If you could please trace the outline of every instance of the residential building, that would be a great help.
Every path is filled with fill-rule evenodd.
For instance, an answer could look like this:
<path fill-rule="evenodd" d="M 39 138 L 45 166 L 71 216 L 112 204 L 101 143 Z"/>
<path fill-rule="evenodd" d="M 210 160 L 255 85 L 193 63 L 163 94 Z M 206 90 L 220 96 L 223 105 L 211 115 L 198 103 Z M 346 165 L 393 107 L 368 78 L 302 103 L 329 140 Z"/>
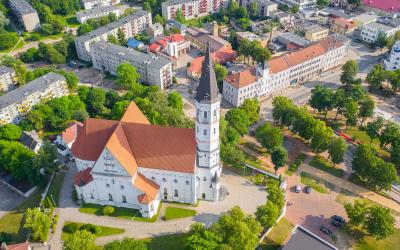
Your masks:
<path fill-rule="evenodd" d="M 97 7 L 108 6 L 115 5 L 120 3 L 120 0 L 81 0 L 81 4 L 82 8 L 87 10 L 90 9 Z"/>
<path fill-rule="evenodd" d="M 21 138 L 19 140 L 23 145 L 30 149 L 37 154 L 42 146 L 43 144 L 43 140 L 39 137 L 38 133 L 34 130 L 30 131 L 23 131 L 22 134 Z"/>
<path fill-rule="evenodd" d="M 105 41 L 101 41 L 94 43 L 90 46 L 91 52 L 91 59 L 93 66 L 93 68 L 109 72 L 110 74 L 115 75 L 117 68 L 121 63 L 128 62 L 137 68 L 137 70 L 141 77 L 139 80 L 147 84 L 155 85 L 162 89 L 169 87 L 172 83 L 172 66 L 169 61 L 154 54 L 150 53 L 149 54 L 140 52 L 133 49 L 109 43 Z"/>
<path fill-rule="evenodd" d="M 231 44 L 227 41 L 217 36 L 212 35 L 207 32 L 206 30 L 199 28 L 192 27 L 188 27 L 185 35 L 186 39 L 190 41 L 192 46 L 202 51 L 203 52 L 205 52 L 208 45 L 209 44 L 212 51 L 213 52 L 215 52 L 219 50 L 231 50 L 232 48 Z"/>
<path fill-rule="evenodd" d="M 318 41 L 327 37 L 329 33 L 329 29 L 326 28 L 318 25 L 313 25 L 315 26 L 310 27 L 305 30 L 305 39 L 310 40 L 308 41 L 313 42 Z"/>
<path fill-rule="evenodd" d="M 400 0 L 383 0 L 385 1 L 379 0 L 362 0 L 362 5 L 365 11 L 372 11 L 380 15 L 384 15 L 394 13 L 400 12 Z"/>
<path fill-rule="evenodd" d="M 299 7 L 299 9 L 305 9 L 316 6 L 316 0 L 273 0 L 279 4 L 285 4 L 289 6 L 290 7 L 294 5 L 298 5 Z"/>
<path fill-rule="evenodd" d="M 395 70 L 400 69 L 400 41 L 396 41 L 388 57 L 385 61 L 385 69 L 388 70 L 392 71 Z"/>
<path fill-rule="evenodd" d="M 237 40 L 239 44 L 245 39 L 249 41 L 259 41 L 262 47 L 266 47 L 267 43 L 267 39 L 265 38 L 263 38 L 251 32 L 247 31 L 243 32 L 236 32 L 236 34 Z"/>
<path fill-rule="evenodd" d="M 400 31 L 400 26 L 396 27 L 394 27 L 380 23 L 376 22 L 372 22 L 372 23 L 365 24 L 362 28 L 361 33 L 361 40 L 367 43 L 374 44 L 377 40 L 379 36 L 383 36 L 386 37 L 393 36 L 399 29 Z"/>
<path fill-rule="evenodd" d="M 77 121 L 73 121 L 67 125 L 67 128 L 59 135 L 57 135 L 57 139 L 56 137 L 55 143 L 57 146 L 58 151 L 62 156 L 67 157 L 71 155 L 71 150 L 72 146 L 76 139 L 80 130 L 80 129 L 84 128 L 82 123 Z"/>
<path fill-rule="evenodd" d="M 177 67 L 179 56 L 183 55 L 189 52 L 190 48 L 190 42 L 184 38 L 181 34 L 171 34 L 173 35 L 163 37 L 163 38 L 156 40 L 150 44 L 148 48 L 149 52 L 153 53 L 159 56 L 168 60 L 172 63 L 174 69 Z"/>
<path fill-rule="evenodd" d="M 278 42 L 286 46 L 287 49 L 290 50 L 296 49 L 308 46 L 311 43 L 308 40 L 300 36 L 290 32 L 286 32 L 278 36 L 276 39 Z"/>
<path fill-rule="evenodd" d="M 140 50 L 144 48 L 145 47 L 144 43 L 140 41 L 133 38 L 130 38 L 129 40 L 128 38 L 127 45 L 130 49 L 131 48 Z"/>
<path fill-rule="evenodd" d="M 147 26 L 152 24 L 151 12 L 140 10 L 134 13 L 109 24 L 101 27 L 95 30 L 83 35 L 78 37 L 75 41 L 76 48 L 79 59 L 86 61 L 90 61 L 90 44 L 102 40 L 107 41 L 109 36 L 117 36 L 118 30 L 122 30 L 126 38 L 130 38 L 146 30 Z"/>
<path fill-rule="evenodd" d="M 354 24 L 356 25 L 358 29 L 362 29 L 363 26 L 370 23 L 375 22 L 377 21 L 379 16 L 371 12 L 372 13 L 362 13 L 358 15 L 353 17 L 352 19 Z"/>
<path fill-rule="evenodd" d="M 18 20 L 24 27 L 27 32 L 31 32 L 39 28 L 40 26 L 40 21 L 37 13 L 35 9 L 25 0 L 9 0 L 9 4 L 12 11 L 15 16 L 16 16 Z"/>
<path fill-rule="evenodd" d="M 105 16 L 107 16 L 110 14 L 115 14 L 118 18 L 121 14 L 121 8 L 118 6 L 101 6 L 92 9 L 88 9 L 83 11 L 76 12 L 76 17 L 79 23 L 84 23 L 91 19 L 98 18 Z"/>
<path fill-rule="evenodd" d="M 156 37 L 161 36 L 164 34 L 164 30 L 163 26 L 160 23 L 156 23 L 148 26 L 146 31 L 148 36 L 152 37 Z"/>
<path fill-rule="evenodd" d="M 186 25 L 185 27 L 185 25 L 178 22 L 172 19 L 168 20 L 167 20 L 166 24 L 166 28 L 167 30 L 174 29 L 178 30 L 179 31 L 181 35 L 186 35 L 187 27 Z"/>
<path fill-rule="evenodd" d="M 6 92 L 11 90 L 15 85 L 16 84 L 15 79 L 16 76 L 15 71 L 13 68 L 5 66 L 0 66 L 0 92 Z"/>
<path fill-rule="evenodd" d="M 240 106 L 246 98 L 262 98 L 290 86 L 295 86 L 304 82 L 314 79 L 323 72 L 341 65 L 348 52 L 349 40 L 336 36 L 330 36 L 306 47 L 272 59 L 264 65 L 260 65 L 255 68 L 247 68 L 237 71 L 231 71 L 224 80 L 223 85 L 223 98 L 234 106 Z"/>
<path fill-rule="evenodd" d="M 42 100 L 60 97 L 68 94 L 69 93 L 66 79 L 61 75 L 51 72 L 34 80 L 1 96 L 0 97 L 0 124 L 15 123 L 19 123 L 23 115 L 24 115 L 36 104 Z"/>
<path fill-rule="evenodd" d="M 340 17 L 335 17 L 337 18 L 332 18 L 331 21 L 330 31 L 336 33 L 340 35 L 347 36 L 352 36 L 352 35 L 354 31 L 357 27 L 354 23 L 345 19 Z"/>
<path fill-rule="evenodd" d="M 292 232 L 292 234 L 289 240 L 282 248 L 282 250 L 309 250 L 313 249 L 324 250 L 337 250 L 339 249 L 319 236 L 315 234 L 303 227 L 299 225 L 296 225 Z"/>
<path fill-rule="evenodd" d="M 7 244 L 4 242 L 2 242 L 0 246 L 0 250 L 30 250 L 32 249 L 28 241 L 26 241 L 26 242 L 14 244 Z"/>
<path fill-rule="evenodd" d="M 88 203 L 117 206 L 138 209 L 143 217 L 152 217 L 156 214 L 161 201 L 195 204 L 198 199 L 213 201 L 219 201 L 221 167 L 219 157 L 219 137 L 220 97 L 209 49 L 203 67 L 203 72 L 195 95 L 196 117 L 195 129 L 166 127 L 158 125 L 152 125 L 133 102 L 128 107 L 120 121 L 115 121 L 90 118 L 85 122 L 72 146 L 72 153 L 75 159 L 78 172 L 73 180 L 79 198 Z"/>
<path fill-rule="evenodd" d="M 249 8 L 251 3 L 255 3 L 256 7 L 256 8 L 258 11 L 258 16 L 261 17 L 271 17 L 273 13 L 277 11 L 278 9 L 278 4 L 274 2 L 267 0 L 239 0 L 238 2 L 240 6 L 245 6 L 243 7 Z"/>
<path fill-rule="evenodd" d="M 177 10 L 181 10 L 184 18 L 187 20 L 215 13 L 219 11 L 220 7 L 224 7 L 224 0 L 167 0 L 166 2 L 162 2 L 161 6 L 162 10 L 162 16 L 166 18 L 167 20 L 171 19 L 175 19 Z"/>

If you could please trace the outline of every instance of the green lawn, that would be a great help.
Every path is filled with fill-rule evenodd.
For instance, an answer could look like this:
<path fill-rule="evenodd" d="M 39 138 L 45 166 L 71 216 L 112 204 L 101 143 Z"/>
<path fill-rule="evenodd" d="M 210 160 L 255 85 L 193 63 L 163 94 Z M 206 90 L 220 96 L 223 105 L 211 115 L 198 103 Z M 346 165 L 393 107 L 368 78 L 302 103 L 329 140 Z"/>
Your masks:
<path fill-rule="evenodd" d="M 19 205 L 11 212 L 3 216 L 0 220 L 0 232 L 3 232 L 9 234 L 12 242 L 20 242 L 26 240 L 26 233 L 23 227 L 23 216 L 26 209 L 38 206 L 40 201 L 42 191 L 44 190 L 39 189 L 23 202 Z"/>
<path fill-rule="evenodd" d="M 325 158 L 321 156 L 316 156 L 310 161 L 310 165 L 323 171 L 325 171 L 334 175 L 337 177 L 342 178 L 344 175 L 344 170 L 342 169 L 335 168 L 331 162 Z"/>
<path fill-rule="evenodd" d="M 196 211 L 191 209 L 187 209 L 175 207 L 172 207 L 168 206 L 165 210 L 165 220 L 170 220 L 175 219 L 188 217 L 192 217 L 196 215 Z"/>
<path fill-rule="evenodd" d="M 160 203 L 157 214 L 151 218 L 146 218 L 142 217 L 141 213 L 136 209 L 117 207 L 113 207 L 115 208 L 115 212 L 109 216 L 125 219 L 149 222 L 155 222 L 157 219 L 161 205 Z M 102 211 L 103 207 L 106 207 L 101 205 L 86 203 L 88 204 L 83 204 L 79 210 L 80 212 L 85 213 L 92 214 L 100 216 L 103 216 Z"/>
<path fill-rule="evenodd" d="M 330 193 L 330 189 L 332 189 L 334 188 L 333 184 L 328 183 L 316 177 L 304 172 L 302 172 L 301 175 L 301 183 L 305 185 L 309 186 L 314 190 L 321 193 L 328 194 Z"/>
<path fill-rule="evenodd" d="M 150 238 L 139 240 L 145 243 L 149 250 L 161 250 L 159 249 L 166 250 L 175 250 L 184 249 L 185 239 L 186 241 L 187 235 L 188 234 L 178 234 L 174 235 L 169 235 L 152 238 Z"/>
<path fill-rule="evenodd" d="M 57 207 L 59 204 L 59 195 L 63 182 L 66 172 L 57 172 L 50 187 L 49 188 L 48 193 L 46 197 L 51 197 L 53 201 L 56 205 Z"/>
<path fill-rule="evenodd" d="M 348 129 L 345 133 L 351 137 L 354 141 L 358 141 L 364 144 L 372 144 L 377 150 L 380 155 L 385 157 L 389 157 L 391 155 L 387 151 L 380 148 L 380 143 L 378 139 L 374 139 L 371 143 L 371 139 L 366 132 L 367 131 L 360 130 L 359 127 L 355 126 L 352 126 L 348 128 Z"/>
<path fill-rule="evenodd" d="M 271 250 L 280 249 L 280 248 L 285 240 L 291 233 L 292 229 L 294 228 L 293 224 L 292 224 L 284 218 L 282 218 L 278 223 L 264 239 L 262 243 L 261 244 L 262 249 L 267 250 Z"/>
<path fill-rule="evenodd" d="M 108 236 L 112 235 L 121 234 L 125 232 L 125 230 L 120 228 L 109 227 L 103 226 L 97 226 L 101 228 L 101 232 L 95 234 L 96 237 Z M 85 224 L 86 223 L 82 223 L 67 221 L 64 225 L 62 235 L 62 240 L 65 241 L 71 234 L 64 231 L 64 227 L 69 224 L 74 223 L 78 225 L 78 228 Z"/>
<path fill-rule="evenodd" d="M 66 25 L 70 27 L 78 27 L 80 24 L 76 18 L 76 14 L 70 14 L 72 15 L 64 16 L 59 16 L 59 18 L 61 18 L 65 24 Z"/>
<path fill-rule="evenodd" d="M 394 250 L 399 249 L 400 239 L 400 229 L 395 229 L 395 230 L 394 234 L 383 240 L 376 240 L 372 237 L 368 236 L 364 236 L 360 243 L 358 244 L 357 245 L 354 249 L 359 250 Z"/>

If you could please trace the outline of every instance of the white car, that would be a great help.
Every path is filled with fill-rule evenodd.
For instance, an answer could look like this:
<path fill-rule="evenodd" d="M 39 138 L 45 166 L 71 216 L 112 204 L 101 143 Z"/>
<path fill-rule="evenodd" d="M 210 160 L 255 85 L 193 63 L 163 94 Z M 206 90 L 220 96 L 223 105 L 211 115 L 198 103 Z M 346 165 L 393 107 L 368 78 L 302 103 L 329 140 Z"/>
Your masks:
<path fill-rule="evenodd" d="M 301 186 L 300 185 L 296 185 L 295 187 L 295 191 L 296 193 L 300 193 L 301 191 Z"/>

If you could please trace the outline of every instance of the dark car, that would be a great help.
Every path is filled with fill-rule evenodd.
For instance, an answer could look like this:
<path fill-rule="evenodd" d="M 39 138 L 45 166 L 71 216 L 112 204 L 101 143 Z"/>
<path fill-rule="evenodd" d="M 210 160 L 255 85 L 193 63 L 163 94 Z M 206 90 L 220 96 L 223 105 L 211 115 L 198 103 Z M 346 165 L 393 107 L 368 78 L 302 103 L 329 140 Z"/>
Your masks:
<path fill-rule="evenodd" d="M 328 235 L 333 235 L 333 232 L 328 228 L 324 226 L 321 226 L 320 229 L 321 231 Z"/>
<path fill-rule="evenodd" d="M 311 188 L 310 186 L 306 186 L 304 190 L 305 193 L 310 194 L 312 189 Z"/>
<path fill-rule="evenodd" d="M 339 223 L 344 224 L 345 222 L 344 218 L 338 215 L 334 215 L 333 217 L 332 215 L 332 220 L 338 221 Z"/>
<path fill-rule="evenodd" d="M 340 221 L 335 220 L 331 220 L 331 224 L 334 226 L 339 228 L 343 226 L 343 223 L 338 222 Z"/>

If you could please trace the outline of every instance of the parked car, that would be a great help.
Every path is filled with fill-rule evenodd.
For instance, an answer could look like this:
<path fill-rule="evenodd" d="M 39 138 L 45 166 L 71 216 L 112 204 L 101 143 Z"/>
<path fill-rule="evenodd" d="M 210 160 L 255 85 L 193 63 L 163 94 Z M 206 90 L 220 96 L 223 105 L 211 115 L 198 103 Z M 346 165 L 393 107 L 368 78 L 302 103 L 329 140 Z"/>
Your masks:
<path fill-rule="evenodd" d="M 338 221 L 339 223 L 344 224 L 345 222 L 344 218 L 338 215 L 334 215 L 333 217 L 332 215 L 332 220 Z"/>
<path fill-rule="evenodd" d="M 324 226 L 322 226 L 321 225 L 320 230 L 326 234 L 331 236 L 332 234 L 333 236 L 333 232 L 328 228 Z"/>
<path fill-rule="evenodd" d="M 310 186 L 306 186 L 304 190 L 305 193 L 310 194 L 312 189 Z"/>
<path fill-rule="evenodd" d="M 296 185 L 295 187 L 295 191 L 296 193 L 300 193 L 301 191 L 301 186 L 300 185 Z"/>
<path fill-rule="evenodd" d="M 343 226 L 343 223 L 338 222 L 340 221 L 334 220 L 332 218 L 331 223 L 332 225 L 339 228 Z"/>

